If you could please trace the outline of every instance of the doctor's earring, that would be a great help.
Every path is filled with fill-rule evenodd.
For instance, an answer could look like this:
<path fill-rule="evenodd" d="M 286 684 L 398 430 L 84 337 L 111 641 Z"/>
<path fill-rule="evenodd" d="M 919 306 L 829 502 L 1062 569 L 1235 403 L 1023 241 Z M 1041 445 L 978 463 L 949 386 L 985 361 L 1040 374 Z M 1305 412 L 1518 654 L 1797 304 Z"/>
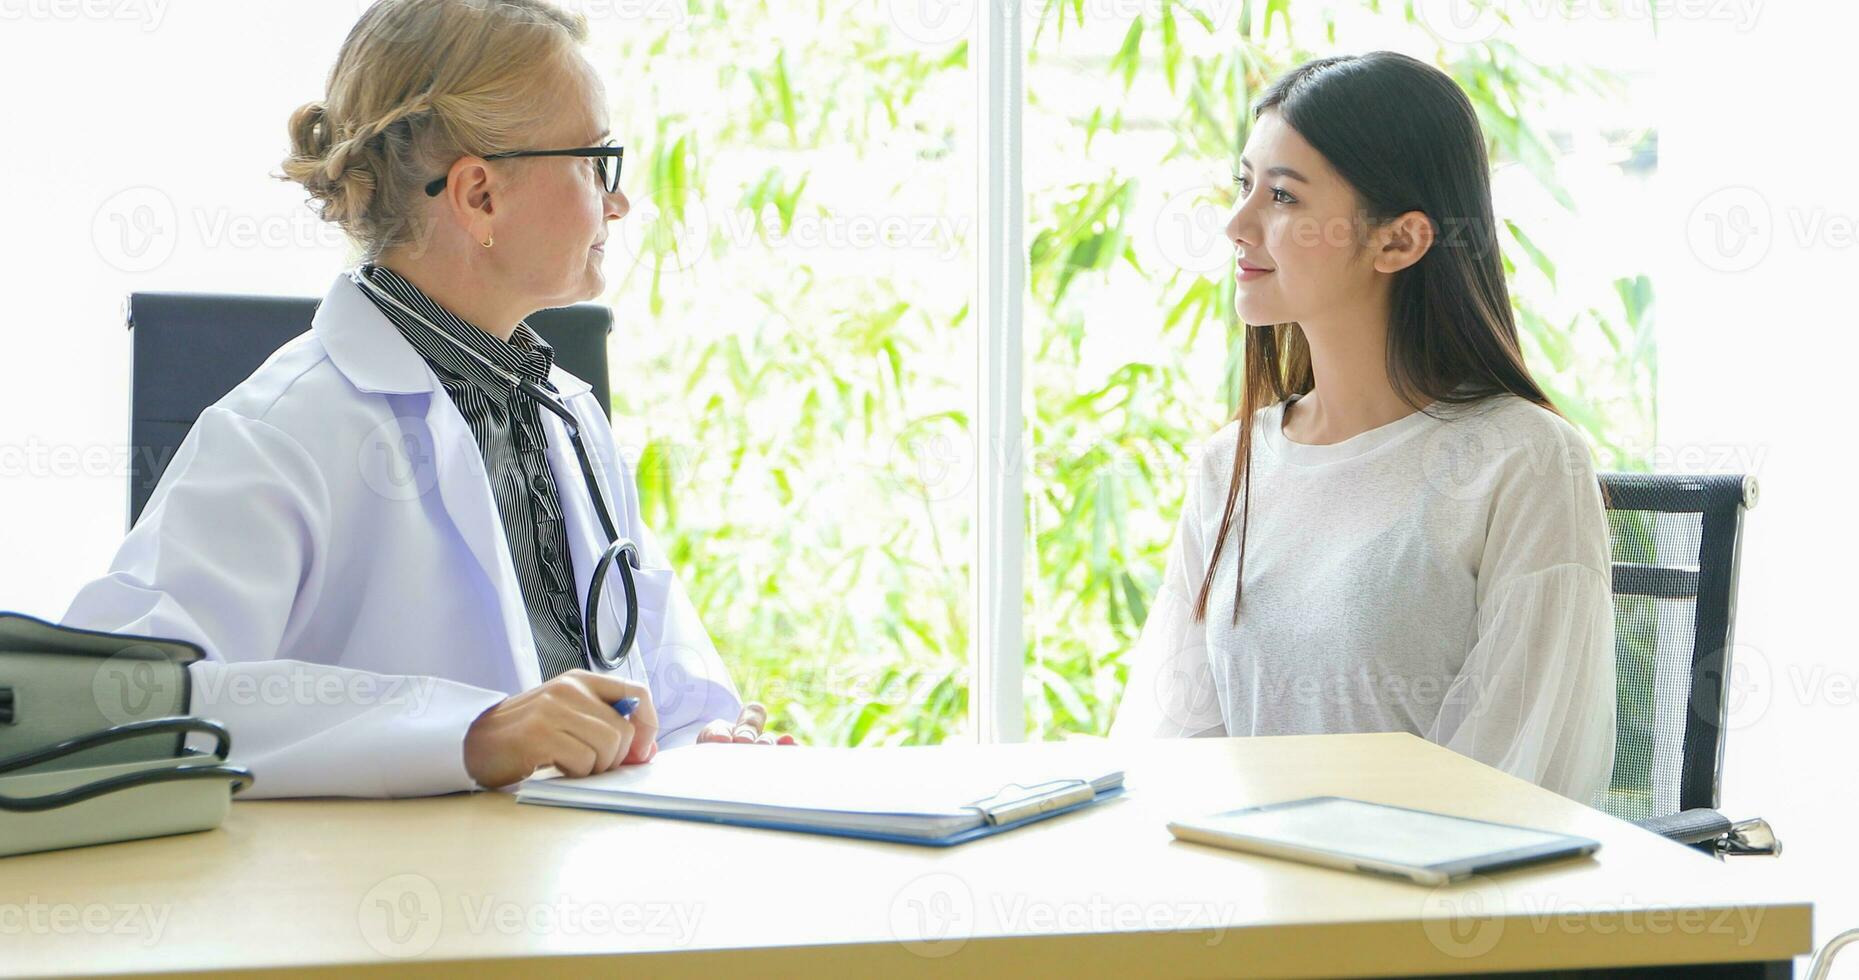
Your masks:
<path fill-rule="evenodd" d="M 494 236 L 490 236 L 481 243 L 482 247 L 489 248 L 493 246 Z"/>

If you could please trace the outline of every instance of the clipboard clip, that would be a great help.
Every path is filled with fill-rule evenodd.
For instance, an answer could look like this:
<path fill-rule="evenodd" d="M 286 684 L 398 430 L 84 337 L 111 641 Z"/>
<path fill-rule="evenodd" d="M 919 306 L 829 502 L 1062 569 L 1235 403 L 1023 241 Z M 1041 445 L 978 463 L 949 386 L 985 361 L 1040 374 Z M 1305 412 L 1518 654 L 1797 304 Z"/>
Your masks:
<path fill-rule="evenodd" d="M 980 811 L 991 825 L 998 827 L 1009 826 L 1094 799 L 1097 794 L 1092 784 L 1084 779 L 1062 779 L 1028 786 L 1009 784 L 994 795 L 968 805 Z"/>

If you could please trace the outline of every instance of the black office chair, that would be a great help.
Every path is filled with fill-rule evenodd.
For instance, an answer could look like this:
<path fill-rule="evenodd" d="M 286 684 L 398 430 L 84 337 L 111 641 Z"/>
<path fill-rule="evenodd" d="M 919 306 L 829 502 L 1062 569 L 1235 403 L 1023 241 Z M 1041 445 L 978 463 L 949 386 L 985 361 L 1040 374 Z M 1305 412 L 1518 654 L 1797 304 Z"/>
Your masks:
<path fill-rule="evenodd" d="M 1757 485 L 1754 477 L 1603 473 L 1600 478 L 1610 527 L 1616 631 L 1618 702 L 1617 743 L 1612 781 L 1598 807 L 1671 839 L 1716 854 L 1779 854 L 1781 844 L 1760 818 L 1733 823 L 1718 812 L 1743 512 L 1757 503 Z"/>
<path fill-rule="evenodd" d="M 132 335 L 129 527 L 133 526 L 166 467 L 200 413 L 250 375 L 275 350 L 310 327 L 319 299 L 168 292 L 137 292 L 127 297 L 126 318 Z M 590 384 L 601 404 L 610 410 L 607 340 L 612 324 L 611 310 L 596 304 L 579 304 L 535 313 L 527 321 L 554 348 L 556 364 Z"/>

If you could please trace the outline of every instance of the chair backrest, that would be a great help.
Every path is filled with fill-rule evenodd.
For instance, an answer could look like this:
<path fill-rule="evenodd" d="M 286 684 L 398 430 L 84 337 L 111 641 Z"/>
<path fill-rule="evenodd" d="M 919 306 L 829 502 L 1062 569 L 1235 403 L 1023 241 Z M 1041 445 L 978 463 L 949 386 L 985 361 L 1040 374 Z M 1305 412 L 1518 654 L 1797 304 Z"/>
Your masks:
<path fill-rule="evenodd" d="M 310 328 L 318 298 L 229 295 L 171 292 L 139 292 L 129 295 L 126 314 L 131 334 L 131 456 L 128 525 L 133 526 L 171 459 L 200 413 L 243 381 L 283 344 Z M 538 312 L 527 320 L 554 349 L 556 363 L 592 386 L 602 405 L 610 407 L 606 343 L 612 323 L 611 310 L 597 304 L 581 304 Z"/>
<path fill-rule="evenodd" d="M 1610 786 L 1599 806 L 1616 816 L 1637 820 L 1694 808 L 1718 806 L 1743 511 L 1756 503 L 1756 480 L 1742 475 L 1682 475 L 1606 473 L 1600 475 L 1611 536 L 1619 708 L 1615 764 Z"/>

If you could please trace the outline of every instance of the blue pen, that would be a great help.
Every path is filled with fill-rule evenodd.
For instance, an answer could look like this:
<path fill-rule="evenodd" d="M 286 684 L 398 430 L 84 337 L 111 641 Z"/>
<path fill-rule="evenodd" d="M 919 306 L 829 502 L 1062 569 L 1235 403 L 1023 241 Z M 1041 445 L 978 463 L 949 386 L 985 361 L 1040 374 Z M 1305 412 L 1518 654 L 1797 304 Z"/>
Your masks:
<path fill-rule="evenodd" d="M 639 697 L 625 697 L 611 704 L 621 717 L 629 719 L 640 703 Z"/>

